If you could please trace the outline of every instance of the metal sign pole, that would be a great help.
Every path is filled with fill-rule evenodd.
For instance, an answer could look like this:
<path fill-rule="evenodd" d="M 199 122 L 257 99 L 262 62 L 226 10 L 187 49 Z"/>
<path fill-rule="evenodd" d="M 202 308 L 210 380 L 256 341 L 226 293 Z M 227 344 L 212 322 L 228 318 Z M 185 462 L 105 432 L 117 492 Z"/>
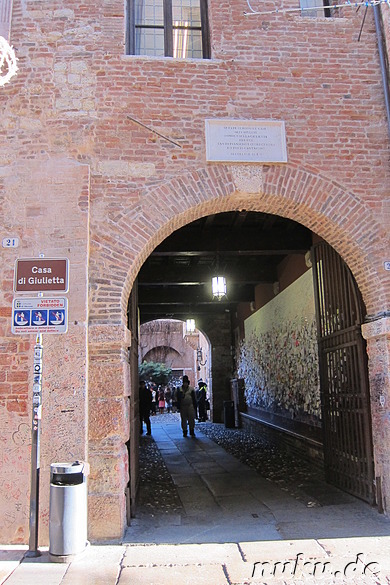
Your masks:
<path fill-rule="evenodd" d="M 26 556 L 34 557 L 42 555 L 38 549 L 38 531 L 39 509 L 39 489 L 40 467 L 40 439 L 42 406 L 42 366 L 43 356 L 42 335 L 38 333 L 34 350 L 33 394 L 32 431 L 31 462 L 31 478 L 30 501 L 29 541 L 29 550 Z"/>
<path fill-rule="evenodd" d="M 40 469 L 40 441 L 42 410 L 42 333 L 66 333 L 68 325 L 68 298 L 43 298 L 44 292 L 68 292 L 69 286 L 69 262 L 67 258 L 45 258 L 44 254 L 39 254 L 39 258 L 17 259 L 15 264 L 14 281 L 14 292 L 38 292 L 38 298 L 14 298 L 12 308 L 12 334 L 37 334 L 34 350 L 33 393 L 32 426 L 31 459 L 30 509 L 29 522 L 29 550 L 25 556 L 36 557 L 42 555 L 38 549 L 39 491 Z"/>

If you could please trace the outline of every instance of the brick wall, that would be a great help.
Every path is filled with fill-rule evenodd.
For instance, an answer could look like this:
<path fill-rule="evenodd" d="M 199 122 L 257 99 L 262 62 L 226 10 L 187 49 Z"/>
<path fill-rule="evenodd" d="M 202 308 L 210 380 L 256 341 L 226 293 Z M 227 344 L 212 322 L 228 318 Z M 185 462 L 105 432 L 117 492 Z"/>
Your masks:
<path fill-rule="evenodd" d="M 388 135 L 372 12 L 368 11 L 361 41 L 357 41 L 363 13 L 347 7 L 334 18 L 302 18 L 299 13 L 244 17 L 246 3 L 210 0 L 212 59 L 202 62 L 124 56 L 124 2 L 44 2 L 13 0 L 11 39 L 18 58 L 19 73 L 1 92 L 0 213 L 3 234 L 20 237 L 19 250 L 1 250 L 0 277 L 1 387 L 2 421 L 7 443 L 14 446 L 14 458 L 0 457 L 4 481 L 19 487 L 13 495 L 0 503 L 0 515 L 6 518 L 2 537 L 10 542 L 26 541 L 28 525 L 29 414 L 31 379 L 31 338 L 11 336 L 10 326 L 14 258 L 46 255 L 71 257 L 70 334 L 49 340 L 44 393 L 48 402 L 43 421 L 43 452 L 42 541 L 47 540 L 48 466 L 55 456 L 84 458 L 88 452 L 92 465 L 90 484 L 90 538 L 118 538 L 125 528 L 124 493 L 128 478 L 125 444 L 130 431 L 128 400 L 133 393 L 126 355 L 132 338 L 126 328 L 127 302 L 134 279 L 151 250 L 175 230 L 201 216 L 231 210 L 245 209 L 277 214 L 301 222 L 333 245 L 352 269 L 371 315 L 389 310 L 390 273 L 383 270 L 383 260 L 388 259 L 389 195 Z M 245 172 L 251 173 L 254 165 L 210 164 L 205 159 L 204 119 L 222 118 L 285 120 L 289 163 L 281 165 L 257 165 L 258 186 L 245 187 Z M 137 120 L 176 142 L 179 147 L 139 125 Z M 276 7 L 272 1 L 261 5 L 264 10 Z M 389 462 L 387 450 L 381 457 Z M 289 0 L 284 7 L 296 6 Z M 383 417 L 376 424 L 383 428 Z"/>
<path fill-rule="evenodd" d="M 69 297 L 69 319 L 68 332 L 64 335 L 43 335 L 43 402 L 41 452 L 41 536 L 47 540 L 47 529 L 50 462 L 87 459 L 87 428 L 86 409 L 87 387 L 86 356 L 87 334 L 87 283 L 88 221 L 89 170 L 87 166 L 62 159 L 47 160 L 45 166 L 32 160 L 15 161 L 4 167 L 2 193 L 7 195 L 2 202 L 2 230 L 5 236 L 12 234 L 20 238 L 20 248 L 1 249 L 1 310 L 0 325 L 2 337 L 0 398 L 1 408 L 0 413 L 3 439 L 1 461 L 0 511 L 5 517 L 4 539 L 25 543 L 29 512 L 28 507 L 32 404 L 33 350 L 35 335 L 11 335 L 11 315 L 14 261 L 17 257 L 38 257 L 41 252 L 48 257 L 68 257 L 70 264 L 70 289 L 74 292 Z"/>

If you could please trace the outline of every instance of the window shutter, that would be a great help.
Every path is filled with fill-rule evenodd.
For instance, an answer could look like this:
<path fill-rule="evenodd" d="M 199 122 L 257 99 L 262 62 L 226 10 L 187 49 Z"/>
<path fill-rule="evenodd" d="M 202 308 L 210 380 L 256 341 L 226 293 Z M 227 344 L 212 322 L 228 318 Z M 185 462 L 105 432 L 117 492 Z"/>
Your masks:
<path fill-rule="evenodd" d="M 12 10 L 12 6 L 13 0 L 0 0 L 0 35 L 8 41 L 10 40 L 10 30 Z"/>

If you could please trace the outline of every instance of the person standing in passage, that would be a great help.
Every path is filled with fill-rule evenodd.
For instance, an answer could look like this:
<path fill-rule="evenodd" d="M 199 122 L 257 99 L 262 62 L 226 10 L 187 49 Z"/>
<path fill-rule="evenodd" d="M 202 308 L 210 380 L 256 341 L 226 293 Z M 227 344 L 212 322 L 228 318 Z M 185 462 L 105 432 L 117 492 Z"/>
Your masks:
<path fill-rule="evenodd" d="M 169 413 L 171 413 L 172 409 L 172 394 L 171 390 L 169 386 L 167 386 L 167 388 L 165 390 L 165 401 L 168 414 Z"/>
<path fill-rule="evenodd" d="M 172 412 L 177 412 L 177 389 L 174 385 L 172 388 Z"/>
<path fill-rule="evenodd" d="M 206 383 L 201 380 L 198 383 L 199 389 L 197 395 L 198 414 L 198 418 L 199 422 L 205 422 L 207 419 L 206 400 L 207 396 L 206 389 L 207 388 Z"/>
<path fill-rule="evenodd" d="M 151 430 L 150 413 L 152 405 L 152 394 L 149 388 L 146 387 L 145 381 L 141 380 L 139 386 L 139 404 L 140 426 L 140 433 L 143 434 L 143 422 L 145 422 L 147 431 L 147 435 L 151 435 Z"/>
<path fill-rule="evenodd" d="M 160 386 L 159 385 L 158 392 L 158 405 L 160 414 L 163 414 L 165 409 L 165 394 L 164 389 Z"/>
<path fill-rule="evenodd" d="M 152 402 L 151 411 L 152 415 L 156 415 L 157 407 L 157 395 L 155 387 L 152 387 L 151 390 L 152 398 Z"/>
<path fill-rule="evenodd" d="M 183 375 L 182 387 L 178 391 L 177 396 L 178 406 L 181 418 L 181 427 L 183 432 L 183 436 L 187 437 L 187 424 L 191 436 L 195 437 L 195 431 L 194 433 L 195 423 L 196 401 L 194 388 L 189 385 L 189 380 L 187 375 Z"/>

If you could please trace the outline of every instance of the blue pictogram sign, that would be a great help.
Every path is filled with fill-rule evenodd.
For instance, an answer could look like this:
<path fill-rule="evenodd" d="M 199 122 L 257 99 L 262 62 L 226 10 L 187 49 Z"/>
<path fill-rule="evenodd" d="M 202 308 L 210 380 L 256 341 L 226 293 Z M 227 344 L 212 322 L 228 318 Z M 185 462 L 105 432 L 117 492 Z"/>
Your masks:
<path fill-rule="evenodd" d="M 66 298 L 46 298 L 40 297 L 38 298 L 18 298 L 13 300 L 12 331 L 14 334 L 37 333 L 66 333 L 68 321 L 68 303 Z"/>

